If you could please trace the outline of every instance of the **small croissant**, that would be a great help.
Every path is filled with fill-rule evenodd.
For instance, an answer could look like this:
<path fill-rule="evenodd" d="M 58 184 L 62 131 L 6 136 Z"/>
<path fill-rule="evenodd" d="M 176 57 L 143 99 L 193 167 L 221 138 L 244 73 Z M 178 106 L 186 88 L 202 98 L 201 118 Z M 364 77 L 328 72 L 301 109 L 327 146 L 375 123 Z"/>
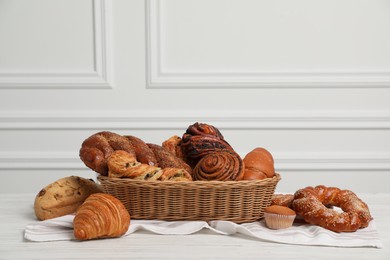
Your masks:
<path fill-rule="evenodd" d="M 120 237 L 126 233 L 130 224 L 130 215 L 121 201 L 109 194 L 101 193 L 96 193 L 89 196 L 85 201 L 78 209 L 75 217 L 73 221 L 74 235 L 77 240 L 86 240 L 100 238 Z"/>

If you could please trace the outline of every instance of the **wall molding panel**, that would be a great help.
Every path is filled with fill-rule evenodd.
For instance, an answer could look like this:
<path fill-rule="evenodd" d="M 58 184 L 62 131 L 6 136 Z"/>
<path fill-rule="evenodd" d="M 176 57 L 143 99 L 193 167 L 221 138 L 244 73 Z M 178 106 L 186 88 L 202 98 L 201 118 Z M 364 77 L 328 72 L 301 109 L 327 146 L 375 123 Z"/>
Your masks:
<path fill-rule="evenodd" d="M 386 171 L 390 170 L 390 154 L 382 153 L 373 155 L 371 154 L 361 154 L 357 157 L 356 154 L 333 154 L 331 155 L 324 153 L 307 154 L 298 152 L 293 154 L 284 154 L 279 156 L 275 156 L 275 163 L 277 170 L 290 171 L 324 171 L 328 170 L 353 171 L 367 170 L 376 171 Z M 87 169 L 86 167 L 77 156 L 77 150 L 75 153 L 63 152 L 50 153 L 46 152 L 41 152 L 27 153 L 21 152 L 7 153 L 0 153 L 0 170 L 21 170 L 58 169 L 72 169 L 83 170 Z"/>
<path fill-rule="evenodd" d="M 104 0 L 93 0 L 92 4 L 93 20 L 93 46 L 90 47 L 93 49 L 93 69 L 84 71 L 57 71 L 53 72 L 29 70 L 7 71 L 0 71 L 0 89 L 108 89 L 112 88 L 111 81 L 111 73 L 110 32 L 111 21 L 110 12 L 110 1 Z"/>
<path fill-rule="evenodd" d="M 273 111 L 266 112 L 246 111 L 226 111 L 201 113 L 201 111 L 182 111 L 179 113 L 176 111 L 153 111 L 146 113 L 139 110 L 136 115 L 130 115 L 125 111 L 95 111 L 88 114 L 84 111 L 56 113 L 23 111 L 25 112 L 0 112 L 0 130 L 22 130 L 73 129 L 150 129 L 158 130 L 171 129 L 182 129 L 183 125 L 195 122 L 212 122 L 221 128 L 228 129 L 269 129 L 288 130 L 292 129 L 321 130 L 337 129 L 354 130 L 366 129 L 371 130 L 390 130 L 390 113 L 386 112 L 361 112 L 345 111 L 321 112 L 287 111 L 281 111 L 277 112 Z"/>
<path fill-rule="evenodd" d="M 193 88 L 200 89 L 205 88 L 209 89 L 216 88 L 228 89 L 259 88 L 390 88 L 390 69 L 359 69 L 345 68 L 337 70 L 311 70 L 307 69 L 301 70 L 286 70 L 254 71 L 247 70 L 239 71 L 232 70 L 226 71 L 220 70 L 216 72 L 196 68 L 185 71 L 170 68 L 165 65 L 169 55 L 164 52 L 163 42 L 162 37 L 169 37 L 164 34 L 164 29 L 165 23 L 163 11 L 165 1 L 161 0 L 147 0 L 146 9 L 147 63 L 147 88 L 167 89 L 171 88 L 176 89 L 184 89 Z"/>

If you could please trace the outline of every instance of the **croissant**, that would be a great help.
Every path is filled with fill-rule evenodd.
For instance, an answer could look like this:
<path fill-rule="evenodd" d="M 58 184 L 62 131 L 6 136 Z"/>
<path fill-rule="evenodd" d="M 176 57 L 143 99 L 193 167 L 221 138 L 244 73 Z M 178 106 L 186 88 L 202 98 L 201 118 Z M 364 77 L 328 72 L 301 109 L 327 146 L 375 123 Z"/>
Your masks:
<path fill-rule="evenodd" d="M 79 154 L 80 158 L 85 164 L 86 166 L 100 174 L 105 175 L 109 174 L 108 173 L 107 158 L 116 150 L 122 150 L 135 155 L 134 149 L 128 139 L 120 135 L 106 131 L 102 131 L 104 132 L 99 132 L 89 137 L 82 143 Z"/>
<path fill-rule="evenodd" d="M 227 141 L 225 141 L 223 136 L 218 129 L 213 126 L 206 124 L 200 123 L 196 123 L 189 126 L 186 131 L 183 135 L 181 143 L 181 147 L 184 155 L 187 159 L 187 160 L 193 168 L 202 157 L 210 153 L 213 153 L 219 151 L 229 150 L 234 151 L 233 149 Z"/>
<path fill-rule="evenodd" d="M 73 221 L 74 235 L 77 240 L 86 240 L 100 238 L 120 237 L 126 233 L 130 225 L 130 215 L 122 203 L 118 199 L 111 195 L 103 193 L 96 193 L 89 196 L 77 211 Z"/>
<path fill-rule="evenodd" d="M 241 180 L 243 176 L 244 172 L 244 167 L 243 162 L 240 158 L 236 153 L 229 150 L 224 151 L 216 152 L 205 155 L 197 164 L 193 170 L 193 176 L 194 180 L 210 180 L 227 181 L 231 180 L 234 181 Z"/>
<path fill-rule="evenodd" d="M 123 151 L 118 150 L 113 153 L 108 159 L 108 166 L 109 170 L 108 175 L 110 177 L 124 178 L 128 178 L 144 180 L 192 180 L 191 176 L 186 170 L 178 168 L 170 168 L 170 167 L 162 169 L 159 167 L 144 164 L 137 162 L 134 156 Z"/>

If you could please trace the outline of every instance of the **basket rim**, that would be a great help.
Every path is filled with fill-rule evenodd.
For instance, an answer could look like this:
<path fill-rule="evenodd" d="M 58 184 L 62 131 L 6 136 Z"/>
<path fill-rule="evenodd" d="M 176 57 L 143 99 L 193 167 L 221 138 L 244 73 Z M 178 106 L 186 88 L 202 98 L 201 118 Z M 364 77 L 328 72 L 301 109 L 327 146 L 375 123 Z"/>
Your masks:
<path fill-rule="evenodd" d="M 238 183 L 245 186 L 246 185 L 265 186 L 271 183 L 280 182 L 281 178 L 280 174 L 275 172 L 275 175 L 271 178 L 267 178 L 260 180 L 251 180 L 229 181 L 219 181 L 215 180 L 207 181 L 200 181 L 196 180 L 192 181 L 169 181 L 149 180 L 151 181 L 133 179 L 129 178 L 121 178 L 111 177 L 100 175 L 97 176 L 97 180 L 105 182 L 115 182 L 123 184 L 145 184 L 162 185 L 166 185 L 185 186 L 203 186 L 207 184 L 207 186 L 211 185 L 222 186 L 220 185 L 228 186 L 237 185 Z"/>

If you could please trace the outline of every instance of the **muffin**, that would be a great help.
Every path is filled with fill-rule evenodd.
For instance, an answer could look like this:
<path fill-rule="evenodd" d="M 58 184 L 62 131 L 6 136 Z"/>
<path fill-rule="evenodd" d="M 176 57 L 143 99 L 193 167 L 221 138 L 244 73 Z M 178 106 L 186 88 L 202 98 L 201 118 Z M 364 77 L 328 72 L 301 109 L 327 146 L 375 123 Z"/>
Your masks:
<path fill-rule="evenodd" d="M 266 208 L 265 207 L 264 214 L 265 222 L 268 228 L 273 229 L 282 229 L 286 228 L 291 227 L 293 223 L 296 216 L 296 215 L 295 211 L 287 207 L 283 206 L 275 205 L 273 205 Z"/>

